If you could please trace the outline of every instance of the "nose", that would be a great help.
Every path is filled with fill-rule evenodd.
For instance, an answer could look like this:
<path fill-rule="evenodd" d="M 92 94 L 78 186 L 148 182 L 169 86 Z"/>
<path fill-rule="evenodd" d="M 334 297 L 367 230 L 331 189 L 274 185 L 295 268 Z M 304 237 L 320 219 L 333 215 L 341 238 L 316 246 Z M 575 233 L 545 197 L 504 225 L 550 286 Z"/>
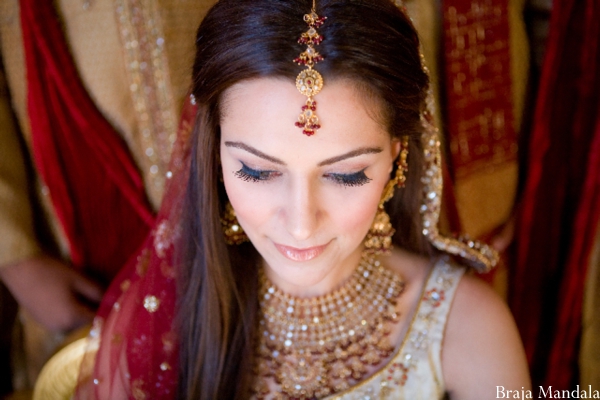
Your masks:
<path fill-rule="evenodd" d="M 319 204 L 318 195 L 318 186 L 309 180 L 303 179 L 292 183 L 290 186 L 286 203 L 283 207 L 284 211 L 285 224 L 288 232 L 297 242 L 301 242 L 306 241 L 312 237 L 318 228 L 322 212 Z"/>

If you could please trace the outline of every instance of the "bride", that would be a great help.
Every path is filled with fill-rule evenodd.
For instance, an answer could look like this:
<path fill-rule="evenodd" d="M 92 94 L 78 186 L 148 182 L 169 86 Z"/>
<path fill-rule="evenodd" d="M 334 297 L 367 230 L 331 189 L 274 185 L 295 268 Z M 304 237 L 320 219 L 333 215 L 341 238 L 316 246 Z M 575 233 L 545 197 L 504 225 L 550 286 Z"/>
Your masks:
<path fill-rule="evenodd" d="M 417 36 L 405 13 L 389 0 L 220 0 L 199 27 L 193 78 L 193 119 L 184 120 L 168 178 L 172 179 L 157 225 L 138 257 L 114 284 L 94 324 L 79 375 L 77 398 L 302 399 L 325 398 L 348 399 L 386 398 L 393 399 L 495 399 L 499 390 L 527 390 L 530 384 L 522 346 L 509 310 L 490 288 L 465 271 L 470 266 L 484 270 L 494 265 L 494 253 L 486 245 L 443 238 L 437 231 L 441 191 L 439 142 L 431 122 L 428 76 L 422 65 Z"/>

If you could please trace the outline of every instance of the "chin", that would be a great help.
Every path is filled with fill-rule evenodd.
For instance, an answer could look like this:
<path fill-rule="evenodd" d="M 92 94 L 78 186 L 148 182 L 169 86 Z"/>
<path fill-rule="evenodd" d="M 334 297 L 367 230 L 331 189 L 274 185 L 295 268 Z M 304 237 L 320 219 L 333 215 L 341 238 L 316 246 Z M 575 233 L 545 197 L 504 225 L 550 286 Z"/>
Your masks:
<path fill-rule="evenodd" d="M 286 293 L 299 297 L 312 297 L 321 295 L 335 289 L 346 277 L 352 271 L 344 271 L 344 268 L 335 268 L 344 265 L 342 261 L 351 255 L 341 256 L 334 246 L 328 246 L 329 248 L 317 257 L 307 261 L 294 261 L 286 257 L 275 249 L 267 254 L 263 258 L 266 264 L 266 269 L 267 275 L 273 284 Z"/>

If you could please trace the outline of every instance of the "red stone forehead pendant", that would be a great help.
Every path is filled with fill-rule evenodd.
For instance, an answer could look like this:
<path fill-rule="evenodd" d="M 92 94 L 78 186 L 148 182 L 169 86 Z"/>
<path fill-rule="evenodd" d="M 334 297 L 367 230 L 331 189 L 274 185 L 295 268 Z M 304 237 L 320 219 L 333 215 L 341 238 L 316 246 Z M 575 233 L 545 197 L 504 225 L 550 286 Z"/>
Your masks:
<path fill-rule="evenodd" d="M 319 17 L 316 12 L 315 0 L 313 0 L 313 5 L 310 13 L 304 15 L 304 20 L 307 24 L 309 29 L 301 35 L 297 43 L 306 44 L 307 48 L 298 57 L 294 59 L 295 63 L 307 67 L 296 77 L 296 85 L 299 92 L 308 98 L 295 125 L 303 129 L 303 133 L 308 136 L 312 136 L 320 127 L 319 120 L 316 114 L 316 102 L 313 97 L 320 92 L 323 86 L 323 79 L 320 73 L 312 68 L 318 62 L 323 60 L 323 57 L 315 50 L 314 46 L 319 45 L 324 38 L 316 31 L 325 21 L 327 17 Z"/>

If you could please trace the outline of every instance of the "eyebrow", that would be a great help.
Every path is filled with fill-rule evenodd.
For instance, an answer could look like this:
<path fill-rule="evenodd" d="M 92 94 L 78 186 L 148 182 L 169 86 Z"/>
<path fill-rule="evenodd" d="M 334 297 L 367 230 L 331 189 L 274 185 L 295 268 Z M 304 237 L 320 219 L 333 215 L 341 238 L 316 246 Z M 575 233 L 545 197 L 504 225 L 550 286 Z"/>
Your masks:
<path fill-rule="evenodd" d="M 277 164 L 284 165 L 286 164 L 283 161 L 277 158 L 268 155 L 244 143 L 240 142 L 236 142 L 226 141 L 224 146 L 232 147 L 244 150 L 256 156 Z"/>
<path fill-rule="evenodd" d="M 322 166 L 329 165 L 342 161 L 346 159 L 356 157 L 365 154 L 374 154 L 381 153 L 383 150 L 379 147 L 364 147 L 357 149 L 344 154 L 327 159 L 319 163 L 318 166 Z"/>
<path fill-rule="evenodd" d="M 366 154 L 374 154 L 381 153 L 383 150 L 379 147 L 363 147 L 344 154 L 327 159 L 319 163 L 318 166 L 324 166 L 329 165 L 351 158 Z M 262 152 L 257 149 L 242 142 L 237 142 L 225 141 L 225 146 L 244 150 L 256 156 L 277 164 L 286 165 L 282 160 L 268 155 Z"/>

